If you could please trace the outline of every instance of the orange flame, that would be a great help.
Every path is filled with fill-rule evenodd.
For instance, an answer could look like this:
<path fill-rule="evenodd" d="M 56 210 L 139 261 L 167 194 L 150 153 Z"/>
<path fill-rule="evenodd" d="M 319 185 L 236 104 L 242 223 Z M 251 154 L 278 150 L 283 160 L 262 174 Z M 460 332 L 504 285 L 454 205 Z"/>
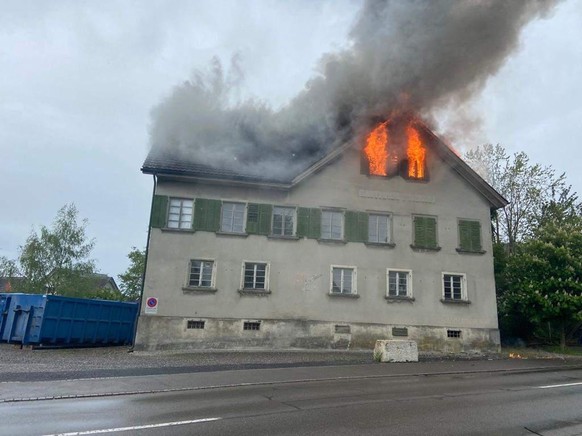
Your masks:
<path fill-rule="evenodd" d="M 423 179 L 425 176 L 425 168 L 426 150 L 421 140 L 418 132 L 412 125 L 408 125 L 406 129 L 408 139 L 407 144 L 408 170 L 408 177 L 416 179 Z"/>
<path fill-rule="evenodd" d="M 509 356 L 507 357 L 514 359 L 526 359 L 528 358 L 520 355 L 521 354 L 515 353 L 509 353 Z"/>
<path fill-rule="evenodd" d="M 374 175 L 387 176 L 386 163 L 388 156 L 387 148 L 388 138 L 388 132 L 386 127 L 387 121 L 378 125 L 366 138 L 366 147 L 364 148 L 364 152 L 369 162 L 369 170 L 370 174 Z"/>

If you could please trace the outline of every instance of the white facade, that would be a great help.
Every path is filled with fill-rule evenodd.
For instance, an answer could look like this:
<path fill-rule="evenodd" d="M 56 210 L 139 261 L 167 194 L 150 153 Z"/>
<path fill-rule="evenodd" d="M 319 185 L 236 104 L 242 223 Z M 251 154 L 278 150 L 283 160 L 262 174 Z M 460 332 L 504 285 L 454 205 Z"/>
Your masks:
<path fill-rule="evenodd" d="M 415 181 L 396 176 L 388 178 L 360 174 L 360 152 L 349 147 L 336 158 L 291 187 L 271 187 L 255 184 L 204 180 L 196 177 L 156 173 L 155 195 L 168 201 L 161 228 L 151 228 L 143 300 L 158 297 L 157 313 L 140 313 L 136 343 L 137 349 L 199 348 L 373 348 L 377 339 L 414 339 L 421 351 L 456 352 L 474 350 L 497 350 L 499 343 L 491 238 L 490 211 L 495 205 L 476 186 L 431 148 L 427 155 L 428 181 Z M 221 200 L 220 226 L 240 234 L 192 229 L 198 199 Z M 268 205 L 277 217 L 269 216 L 269 234 L 248 234 L 249 204 Z M 414 248 L 416 217 L 436 223 L 436 249 Z M 298 236 L 299 208 L 319 209 L 319 238 Z M 459 223 L 473 222 L 480 233 L 480 249 L 461 250 Z M 346 216 L 350 213 L 365 220 L 367 242 L 347 242 Z"/>

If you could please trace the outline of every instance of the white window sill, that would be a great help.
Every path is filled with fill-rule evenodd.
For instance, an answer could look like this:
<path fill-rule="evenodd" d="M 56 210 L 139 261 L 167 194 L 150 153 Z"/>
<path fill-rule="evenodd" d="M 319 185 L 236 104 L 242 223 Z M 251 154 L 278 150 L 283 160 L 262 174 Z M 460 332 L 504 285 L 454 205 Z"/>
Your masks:
<path fill-rule="evenodd" d="M 245 238 L 249 236 L 249 234 L 247 233 L 226 232 L 224 232 L 226 231 L 218 231 L 217 230 L 216 235 L 223 236 L 240 237 Z"/>
<path fill-rule="evenodd" d="M 200 294 L 215 293 L 217 292 L 217 288 L 211 287 L 194 287 L 186 286 L 188 287 L 183 287 L 182 289 L 185 294 Z"/>
<path fill-rule="evenodd" d="M 405 296 L 390 296 L 388 295 L 384 297 L 387 301 L 388 303 L 399 302 L 409 302 L 411 303 L 415 301 L 415 297 Z"/>
<path fill-rule="evenodd" d="M 471 301 L 470 300 L 460 299 L 447 299 L 443 298 L 439 301 L 444 304 L 456 304 L 467 305 L 471 304 Z"/>
<path fill-rule="evenodd" d="M 481 255 L 486 253 L 486 251 L 484 250 L 468 250 L 460 248 L 456 248 L 456 251 L 460 254 L 477 255 Z"/>
<path fill-rule="evenodd" d="M 421 252 L 437 252 L 441 250 L 441 248 L 440 246 L 434 247 L 428 247 L 412 245 L 411 243 L 410 248 L 414 250 L 414 251 Z"/>
<path fill-rule="evenodd" d="M 189 229 L 171 228 L 166 227 L 159 229 L 163 232 L 174 233 L 195 233 L 195 230 L 190 228 Z"/>
<path fill-rule="evenodd" d="M 397 245 L 395 243 L 391 243 L 373 242 L 365 242 L 365 245 L 370 247 L 387 248 L 393 248 Z"/>
<path fill-rule="evenodd" d="M 361 297 L 357 294 L 353 293 L 343 293 L 335 292 L 331 292 L 327 294 L 329 295 L 327 296 L 334 297 L 345 298 L 349 298 L 356 299 Z"/>
<path fill-rule="evenodd" d="M 298 236 L 294 236 L 278 235 L 272 234 L 267 236 L 269 240 L 270 239 L 283 240 L 296 241 L 300 239 Z"/>
<path fill-rule="evenodd" d="M 342 239 L 328 239 L 320 238 L 316 240 L 320 243 L 329 244 L 339 244 L 344 245 L 348 242 Z"/>
<path fill-rule="evenodd" d="M 271 294 L 271 290 L 265 289 L 259 289 L 245 288 L 243 289 L 238 289 L 238 293 L 242 296 L 267 296 Z"/>

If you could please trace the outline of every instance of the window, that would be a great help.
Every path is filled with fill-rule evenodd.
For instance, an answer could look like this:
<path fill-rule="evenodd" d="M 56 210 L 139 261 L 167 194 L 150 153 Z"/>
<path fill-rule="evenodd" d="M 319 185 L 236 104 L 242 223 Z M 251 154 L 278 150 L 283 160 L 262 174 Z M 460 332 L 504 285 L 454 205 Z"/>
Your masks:
<path fill-rule="evenodd" d="M 294 234 L 295 212 L 295 208 L 287 207 L 279 207 L 275 206 L 273 209 L 273 215 L 272 234 L 280 236 L 293 236 Z"/>
<path fill-rule="evenodd" d="M 331 288 L 330 292 L 333 294 L 356 294 L 356 267 L 342 267 L 332 266 L 331 271 Z"/>
<path fill-rule="evenodd" d="M 368 242 L 377 243 L 391 243 L 391 217 L 387 215 L 370 214 L 368 217 Z"/>
<path fill-rule="evenodd" d="M 464 274 L 443 273 L 443 294 L 444 300 L 466 300 L 466 279 Z"/>
<path fill-rule="evenodd" d="M 461 338 L 461 331 L 459 330 L 447 330 L 447 338 Z"/>
<path fill-rule="evenodd" d="M 208 260 L 190 260 L 190 269 L 188 285 L 190 287 L 206 287 L 210 288 L 214 287 L 214 261 Z"/>
<path fill-rule="evenodd" d="M 260 325 L 261 325 L 260 321 L 246 321 L 244 322 L 243 323 L 243 330 L 253 330 L 257 331 L 260 330 Z"/>
<path fill-rule="evenodd" d="M 224 232 L 235 233 L 244 233 L 244 218 L 245 204 L 241 203 L 223 202 L 222 207 L 221 227 L 220 230 Z"/>
<path fill-rule="evenodd" d="M 477 252 L 481 252 L 482 248 L 481 243 L 481 226 L 479 221 L 469 220 L 465 220 L 459 219 L 458 223 L 459 239 L 459 251 Z"/>
<path fill-rule="evenodd" d="M 413 216 L 413 229 L 414 233 L 413 240 L 414 241 L 413 245 L 415 248 L 438 249 L 437 242 L 437 220 L 435 217 L 423 216 Z"/>
<path fill-rule="evenodd" d="M 407 270 L 388 270 L 387 275 L 387 297 L 411 297 L 411 271 Z"/>
<path fill-rule="evenodd" d="M 187 329 L 204 329 L 205 327 L 205 321 L 195 320 L 188 320 L 187 323 Z"/>
<path fill-rule="evenodd" d="M 351 329 L 350 325 L 335 325 L 335 333 L 338 334 L 349 334 L 351 333 Z"/>
<path fill-rule="evenodd" d="M 343 212 L 339 211 L 323 210 L 321 214 L 321 238 L 324 239 L 342 240 L 343 236 Z"/>
<path fill-rule="evenodd" d="M 171 198 L 169 208 L 167 226 L 168 228 L 183 229 L 190 229 L 192 226 L 192 221 L 193 201 L 190 199 Z"/>
<path fill-rule="evenodd" d="M 244 262 L 243 267 L 243 280 L 242 289 L 247 289 L 268 290 L 268 264 L 266 263 Z"/>
<path fill-rule="evenodd" d="M 408 328 L 404 327 L 393 327 L 392 330 L 392 336 L 399 337 L 407 337 L 408 335 Z"/>

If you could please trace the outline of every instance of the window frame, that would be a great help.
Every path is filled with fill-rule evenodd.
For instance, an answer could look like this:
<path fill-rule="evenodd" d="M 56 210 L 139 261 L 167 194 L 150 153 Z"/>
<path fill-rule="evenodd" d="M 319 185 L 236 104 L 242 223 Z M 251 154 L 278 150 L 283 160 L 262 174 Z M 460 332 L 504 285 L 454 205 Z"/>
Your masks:
<path fill-rule="evenodd" d="M 168 197 L 168 203 L 166 214 L 166 221 L 165 228 L 170 229 L 176 231 L 191 231 L 193 227 L 194 217 L 194 198 L 176 197 Z M 184 202 L 190 202 L 190 219 L 187 227 L 181 227 L 182 223 L 183 223 L 182 218 L 185 214 L 183 213 L 184 205 L 183 207 Z M 180 209 L 178 213 L 178 220 L 176 221 L 170 219 L 172 205 L 172 201 L 178 201 L 181 203 L 179 205 Z M 172 222 L 177 222 L 177 227 L 174 227 L 169 224 Z"/>
<path fill-rule="evenodd" d="M 466 273 L 450 272 L 442 272 L 441 278 L 442 294 L 442 302 L 468 302 L 467 284 L 467 280 Z M 461 277 L 461 297 L 459 298 L 446 298 L 445 293 L 445 276 L 452 276 Z M 451 288 L 451 296 L 453 297 L 454 293 Z"/>
<path fill-rule="evenodd" d="M 339 241 L 341 242 L 345 241 L 345 210 L 341 209 L 327 208 L 321 208 L 320 229 L 320 240 L 327 241 Z M 339 214 L 341 221 L 340 238 L 333 238 L 333 217 L 331 218 L 330 223 L 330 233 L 329 237 L 324 237 L 324 213 Z"/>
<path fill-rule="evenodd" d="M 270 236 L 278 238 L 295 238 L 297 234 L 297 220 L 298 222 L 297 213 L 297 207 L 293 206 L 287 206 L 273 205 L 271 220 L 271 229 Z M 277 208 L 282 209 L 287 209 L 292 211 L 292 216 L 293 220 L 292 227 L 290 236 L 285 234 L 285 230 L 284 219 L 282 219 L 282 229 L 281 227 L 282 232 L 281 234 L 275 233 L 274 228 L 275 230 L 275 217 L 276 213 L 275 212 Z"/>
<path fill-rule="evenodd" d="M 264 261 L 247 260 L 243 260 L 242 264 L 242 268 L 240 284 L 240 290 L 247 292 L 259 292 L 270 293 L 270 262 Z M 256 264 L 254 265 L 265 264 L 265 275 L 264 288 L 260 288 L 254 287 L 250 288 L 245 286 L 245 280 L 246 264 Z M 256 282 L 256 267 L 253 276 L 253 281 Z"/>
<path fill-rule="evenodd" d="M 349 265 L 334 265 L 336 264 L 330 266 L 330 272 L 329 295 L 335 296 L 339 295 L 348 296 L 358 296 L 357 283 L 357 266 Z M 344 281 L 343 276 L 343 270 L 349 269 L 352 270 L 352 275 L 351 292 L 347 293 L 342 291 L 340 287 L 340 292 L 334 292 L 333 287 L 333 275 L 334 269 L 341 269 L 342 273 L 341 284 Z"/>
<path fill-rule="evenodd" d="M 248 204 L 244 202 L 236 201 L 222 201 L 220 219 L 219 233 L 224 233 L 237 235 L 246 234 L 246 230 L 247 212 Z M 241 231 L 234 231 L 234 209 L 231 223 L 230 230 L 225 230 L 223 227 L 223 222 L 225 209 L 225 205 L 242 205 L 242 216 Z"/>
<path fill-rule="evenodd" d="M 217 263 L 215 259 L 207 258 L 191 258 L 188 263 L 188 271 L 185 289 L 215 290 L 216 288 L 216 283 Z M 191 283 L 192 267 L 192 263 L 197 261 L 202 262 L 212 262 L 211 281 L 211 286 L 193 285 Z M 199 282 L 201 281 L 203 273 L 202 268 L 201 270 Z"/>
<path fill-rule="evenodd" d="M 367 211 L 368 219 L 367 244 L 390 245 L 394 245 L 393 238 L 393 214 L 388 212 Z M 387 234 L 386 236 L 388 240 L 387 242 L 373 241 L 370 240 L 370 219 L 373 217 L 385 217 L 387 222 Z M 378 230 L 378 224 L 376 224 L 376 230 Z"/>
<path fill-rule="evenodd" d="M 412 299 L 413 295 L 412 270 L 410 269 L 390 268 L 386 268 L 386 298 L 391 299 L 391 298 L 396 299 Z M 405 295 L 390 295 L 390 272 L 401 273 L 405 273 L 407 278 L 407 287 Z"/>

